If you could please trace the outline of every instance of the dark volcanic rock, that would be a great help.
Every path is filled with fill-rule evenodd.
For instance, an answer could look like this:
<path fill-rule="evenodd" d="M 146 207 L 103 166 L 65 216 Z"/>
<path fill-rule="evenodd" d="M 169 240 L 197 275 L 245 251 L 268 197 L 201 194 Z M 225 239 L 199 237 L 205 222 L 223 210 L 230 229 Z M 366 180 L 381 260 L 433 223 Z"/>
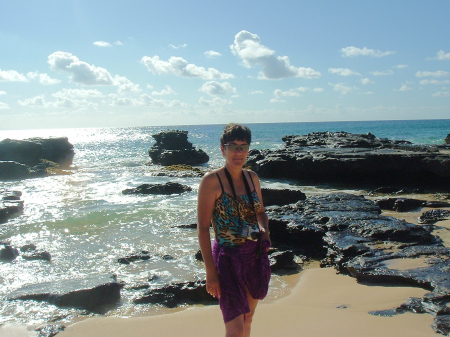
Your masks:
<path fill-rule="evenodd" d="M 0 245 L 0 261 L 5 262 L 10 262 L 16 259 L 19 255 L 19 253 L 17 249 L 9 245 Z"/>
<path fill-rule="evenodd" d="M 298 270 L 299 266 L 295 261 L 295 256 L 292 250 L 288 250 L 286 251 L 277 251 L 270 254 L 269 258 L 270 262 L 270 266 L 272 273 L 282 275 L 287 273 L 290 271 Z"/>
<path fill-rule="evenodd" d="M 450 135 L 449 133 L 445 139 L 445 143 L 447 144 L 450 144 Z"/>
<path fill-rule="evenodd" d="M 444 220 L 450 218 L 450 210 L 435 209 L 424 212 L 420 217 L 419 216 L 418 222 L 422 224 L 433 224 L 439 221 Z"/>
<path fill-rule="evenodd" d="M 141 252 L 127 255 L 126 257 L 120 258 L 118 260 L 119 263 L 124 264 L 129 264 L 132 262 L 133 262 L 141 260 L 148 260 L 152 257 L 151 256 L 148 251 L 143 251 Z"/>
<path fill-rule="evenodd" d="M 50 253 L 45 251 L 41 252 L 37 251 L 28 251 L 26 252 L 25 252 L 21 255 L 23 259 L 28 260 L 41 260 L 48 261 L 50 262 L 52 257 Z"/>
<path fill-rule="evenodd" d="M 207 304 L 212 303 L 216 303 L 216 299 L 207 293 L 206 288 L 206 280 L 201 282 L 191 282 L 168 285 L 162 288 L 149 291 L 143 296 L 134 300 L 134 303 L 139 304 L 144 304 L 148 303 L 159 304 L 172 308 L 180 304 L 195 304 L 202 303 Z"/>
<path fill-rule="evenodd" d="M 23 140 L 19 140 L 5 139 L 0 142 L 0 161 L 12 161 L 24 164 L 31 167 L 39 164 L 41 159 L 45 159 L 58 164 L 62 167 L 68 167 L 72 162 L 74 154 L 73 145 L 69 143 L 67 137 L 63 137 L 59 138 L 50 138 L 46 139 L 40 138 L 34 138 Z"/>
<path fill-rule="evenodd" d="M 93 312 L 101 311 L 104 305 L 116 303 L 120 298 L 120 291 L 123 285 L 117 282 L 113 275 L 96 275 L 81 279 L 72 279 L 28 285 L 21 288 L 11 293 L 7 297 L 8 300 L 26 300 L 45 301 L 50 303 L 59 307 L 70 307 L 82 309 L 86 309 Z"/>
<path fill-rule="evenodd" d="M 40 177 L 47 176 L 49 173 L 48 169 L 54 173 L 58 170 L 54 169 L 67 168 L 72 164 L 74 153 L 73 146 L 69 143 L 67 138 L 63 137 L 61 138 L 48 138 L 50 139 L 35 138 L 24 140 L 17 140 L 5 139 L 0 142 L 0 180 L 15 180 Z"/>
<path fill-rule="evenodd" d="M 188 142 L 187 137 L 188 131 L 173 130 L 161 132 L 152 136 L 157 142 L 149 149 L 149 155 L 154 164 L 159 164 L 164 166 L 181 164 L 194 165 L 202 164 L 209 161 L 209 157 L 203 150 L 194 148 L 192 143 Z"/>
<path fill-rule="evenodd" d="M 282 178 L 295 179 L 315 183 L 342 183 L 364 187 L 385 185 L 390 184 L 416 188 L 423 187 L 441 189 L 450 186 L 450 159 L 448 154 L 442 153 L 434 147 L 417 146 L 405 141 L 395 141 L 377 138 L 370 134 L 364 135 L 352 134 L 345 132 L 316 132 L 303 136 L 287 136 L 283 138 L 286 144 L 285 149 L 253 151 L 249 154 L 248 163 L 254 171 L 264 178 Z"/>
<path fill-rule="evenodd" d="M 342 193 L 337 193 L 324 196 L 309 197 L 305 200 L 286 206 L 278 207 L 272 206 L 267 210 L 271 232 L 271 237 L 274 247 L 290 249 L 300 252 L 304 255 L 323 259 L 322 265 L 334 266 L 341 271 L 343 263 L 354 257 L 371 251 L 373 245 L 379 242 L 394 242 L 405 245 L 430 244 L 436 243 L 436 238 L 430 234 L 431 227 L 415 225 L 393 218 L 380 215 L 380 209 L 374 202 L 359 196 Z"/>
<path fill-rule="evenodd" d="M 290 204 L 295 203 L 300 200 L 306 200 L 306 195 L 302 192 L 297 190 L 283 189 L 271 189 L 263 188 L 261 189 L 264 205 L 265 206 L 278 205 L 278 206 Z"/>
<path fill-rule="evenodd" d="M 15 191 L 11 193 L 4 193 L 2 199 L 0 202 L 0 224 L 7 222 L 11 218 L 23 212 L 23 201 L 20 200 L 20 192 Z"/>
<path fill-rule="evenodd" d="M 377 204 L 381 209 L 388 210 L 394 210 L 398 212 L 406 212 L 418 209 L 424 207 L 450 207 L 450 203 L 444 202 L 438 202 L 421 200 L 404 198 L 389 198 L 385 199 L 377 200 Z"/>
<path fill-rule="evenodd" d="M 53 325 L 48 325 L 34 330 L 39 332 L 39 335 L 36 337 L 52 337 L 56 336 L 59 332 L 61 332 L 65 330 L 65 326 L 60 324 L 51 324 Z"/>
<path fill-rule="evenodd" d="M 122 193 L 125 194 L 157 194 L 164 195 L 179 194 L 193 190 L 188 186 L 177 183 L 169 182 L 165 184 L 142 184 L 136 188 L 123 190 Z"/>
<path fill-rule="evenodd" d="M 372 283 L 383 283 L 418 286 L 432 291 L 421 298 L 411 298 L 405 303 L 395 309 L 391 309 L 379 311 L 371 312 L 371 314 L 389 316 L 396 314 L 400 314 L 408 311 L 418 313 L 428 313 L 435 317 L 432 327 L 437 332 L 447 335 L 450 330 L 450 309 L 448 305 L 450 302 L 450 258 L 449 260 L 450 249 L 443 247 L 432 247 L 420 246 L 418 247 L 410 247 L 402 251 L 394 253 L 377 252 L 373 252 L 364 256 L 359 256 L 346 263 L 346 268 L 349 273 L 360 281 Z M 430 256 L 426 267 L 414 268 L 406 270 L 390 269 L 385 263 L 392 259 L 416 258 L 425 256 Z"/>
<path fill-rule="evenodd" d="M 11 161 L 0 161 L 0 181 L 13 180 L 18 180 L 28 178 L 30 178 L 32 175 L 31 169 L 27 166 L 23 164 L 17 162 Z"/>

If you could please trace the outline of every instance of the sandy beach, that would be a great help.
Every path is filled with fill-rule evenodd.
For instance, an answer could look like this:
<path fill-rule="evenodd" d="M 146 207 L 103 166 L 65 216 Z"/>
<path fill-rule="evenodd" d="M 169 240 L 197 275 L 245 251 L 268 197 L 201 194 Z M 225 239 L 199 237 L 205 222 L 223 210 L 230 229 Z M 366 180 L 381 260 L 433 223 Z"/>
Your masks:
<path fill-rule="evenodd" d="M 252 336 L 368 336 L 396 337 L 401 336 L 437 336 L 431 328 L 432 316 L 427 314 L 416 314 L 408 313 L 391 317 L 370 316 L 369 311 L 394 308 L 403 303 L 410 297 L 422 297 L 427 291 L 419 288 L 409 287 L 399 287 L 371 286 L 359 284 L 354 278 L 337 274 L 333 268 L 311 268 L 289 278 L 298 278 L 297 283 L 288 295 L 271 303 L 260 302 L 254 319 Z M 200 307 L 196 306 L 182 311 L 156 316 L 132 318 L 91 318 L 67 327 L 65 331 L 58 334 L 58 337 L 93 337 L 101 336 L 116 337 L 131 336 L 135 337 L 162 336 L 224 336 L 224 329 L 219 306 Z"/>

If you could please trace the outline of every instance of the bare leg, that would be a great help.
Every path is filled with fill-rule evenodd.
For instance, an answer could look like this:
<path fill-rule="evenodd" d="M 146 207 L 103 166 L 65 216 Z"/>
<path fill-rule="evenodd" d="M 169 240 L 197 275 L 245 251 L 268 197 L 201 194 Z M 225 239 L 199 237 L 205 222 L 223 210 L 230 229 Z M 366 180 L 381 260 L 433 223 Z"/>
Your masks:
<path fill-rule="evenodd" d="M 247 298 L 249 305 L 250 309 L 249 313 L 244 314 L 244 325 L 245 329 L 243 337 L 249 337 L 251 332 L 251 327 L 252 321 L 258 302 L 258 300 L 254 299 L 250 294 L 250 293 L 247 288 Z"/>
<path fill-rule="evenodd" d="M 226 323 L 225 324 L 226 333 L 225 337 L 243 337 L 244 335 L 245 330 L 244 323 L 244 314 L 243 314 Z"/>
<path fill-rule="evenodd" d="M 226 332 L 226 337 L 250 337 L 252 319 L 255 312 L 256 307 L 258 303 L 258 300 L 253 299 L 247 288 L 247 298 L 249 305 L 250 309 L 250 313 L 243 314 L 230 321 L 225 324 Z"/>

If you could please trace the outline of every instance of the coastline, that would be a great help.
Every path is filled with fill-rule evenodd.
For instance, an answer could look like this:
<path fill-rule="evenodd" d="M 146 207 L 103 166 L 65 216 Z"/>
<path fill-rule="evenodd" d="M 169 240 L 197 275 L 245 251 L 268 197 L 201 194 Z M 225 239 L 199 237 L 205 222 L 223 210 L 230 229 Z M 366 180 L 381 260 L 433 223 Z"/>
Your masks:
<path fill-rule="evenodd" d="M 252 336 L 294 336 L 299 334 L 313 336 L 375 336 L 396 337 L 401 335 L 416 336 L 436 336 L 430 325 L 433 319 L 431 315 L 421 315 L 408 313 L 391 317 L 372 316 L 368 312 L 372 310 L 381 310 L 393 308 L 403 303 L 410 297 L 421 297 L 428 291 L 415 287 L 400 287 L 370 286 L 359 284 L 351 277 L 337 274 L 333 268 L 312 268 L 301 272 L 297 284 L 288 295 L 271 303 L 261 302 L 257 309 L 252 327 Z M 102 336 L 117 337 L 126 335 L 135 337 L 152 336 L 219 336 L 225 334 L 219 307 L 215 306 L 205 307 L 196 306 L 182 311 L 155 316 L 127 318 L 91 318 L 71 325 L 57 335 L 63 337 L 88 336 Z"/>
<path fill-rule="evenodd" d="M 432 328 L 433 315 L 406 313 L 389 317 L 369 315 L 369 311 L 393 309 L 404 303 L 411 297 L 421 297 L 430 291 L 417 287 L 382 285 L 367 285 L 358 283 L 355 278 L 338 274 L 334 268 L 319 268 L 317 263 L 313 263 L 299 273 L 282 277 L 290 289 L 275 299 L 268 297 L 258 305 L 252 326 L 252 336 L 271 336 L 275 335 L 290 336 L 302 335 L 343 337 L 350 335 L 373 337 L 379 336 L 394 337 L 404 335 L 421 337 L 437 335 Z M 224 327 L 218 305 L 205 307 L 197 305 L 184 310 L 176 309 L 167 311 L 163 314 L 144 317 L 133 317 L 127 318 L 105 317 L 89 318 L 71 325 L 57 335 L 63 337 L 93 336 L 106 335 L 110 337 L 129 335 L 136 337 L 153 335 L 158 336 L 176 336 L 180 334 L 187 336 L 224 336 Z M 429 208 L 425 208 L 419 211 L 401 213 L 393 211 L 383 211 L 384 215 L 406 220 L 417 225 L 417 217 Z M 443 241 L 445 245 L 450 246 L 450 220 L 439 221 L 439 229 L 435 232 Z M 420 267 L 421 259 L 415 259 L 413 265 L 408 261 L 403 261 L 390 268 L 403 269 Z M 433 195 L 427 195 L 425 199 L 432 200 Z"/>
<path fill-rule="evenodd" d="M 126 175 L 110 184 L 111 175 L 110 174 L 111 168 L 117 169 L 117 166 L 107 166 L 107 169 L 100 165 L 94 169 L 101 173 L 101 178 L 91 186 L 92 171 L 88 171 L 92 168 L 85 163 L 91 162 L 85 158 L 84 158 L 79 167 L 87 167 L 90 169 L 85 172 L 80 170 L 81 177 L 73 175 L 73 179 L 64 180 L 62 176 L 58 176 L 52 181 L 55 185 L 42 192 L 41 188 L 31 189 L 25 189 L 25 193 L 29 193 L 26 197 L 26 201 L 30 204 L 30 201 L 36 200 L 35 196 L 38 195 L 40 199 L 45 195 L 45 199 L 52 200 L 54 188 L 69 187 L 71 188 L 63 188 L 63 192 L 62 194 L 63 199 L 72 200 L 78 193 L 85 193 L 84 190 L 89 185 L 91 190 L 99 191 L 103 193 L 90 194 L 88 198 L 83 198 L 89 201 L 86 203 L 82 202 L 78 204 L 69 204 L 65 205 L 66 208 L 61 207 L 56 197 L 54 203 L 49 205 L 46 203 L 42 210 L 53 209 L 59 210 L 54 214 L 47 212 L 49 214 L 48 219 L 44 217 L 45 221 L 39 220 L 43 223 L 47 233 L 51 233 L 51 235 L 62 233 L 66 233 L 71 235 L 62 234 L 60 237 L 57 237 L 61 242 L 75 234 L 81 237 L 83 233 L 88 232 L 91 234 L 84 243 L 91 245 L 94 238 L 101 233 L 103 238 L 105 233 L 110 234 L 112 238 L 122 237 L 122 232 L 120 236 L 113 232 L 109 233 L 104 230 L 102 225 L 96 227 L 95 224 L 103 224 L 104 212 L 103 208 L 105 204 L 115 205 L 120 203 L 129 204 L 129 199 L 125 200 L 119 199 L 123 196 L 118 196 L 115 194 L 119 189 L 120 184 L 129 183 L 130 178 Z M 69 327 L 87 324 L 93 319 L 95 323 L 98 318 L 99 320 L 99 328 L 102 329 L 106 321 L 108 326 L 111 318 L 111 322 L 117 320 L 119 325 L 127 324 L 126 326 L 133 323 L 134 319 L 138 319 L 137 324 L 141 324 L 141 319 L 144 323 L 148 319 L 150 323 L 145 323 L 152 326 L 156 324 L 158 327 L 159 322 L 166 322 L 166 319 L 169 325 L 173 325 L 172 321 L 176 323 L 178 319 L 183 320 L 182 316 L 177 316 L 185 313 L 186 315 L 192 311 L 193 318 L 190 318 L 201 326 L 203 321 L 197 321 L 197 316 L 200 312 L 203 316 L 203 311 L 197 311 L 200 310 L 214 309 L 214 307 L 193 306 L 186 309 L 182 307 L 175 309 L 170 309 L 164 308 L 157 313 L 143 312 L 138 313 L 138 315 L 127 318 L 118 318 L 128 316 L 129 311 L 125 310 L 121 312 L 122 314 L 113 312 L 107 317 L 101 317 L 93 318 L 82 316 L 75 316 L 75 320 L 71 320 L 73 316 L 53 315 L 58 322 L 69 326 L 65 329 L 69 331 Z M 298 275 L 298 279 L 292 282 L 298 284 L 293 286 L 289 285 L 274 294 L 269 294 L 268 298 L 260 306 L 264 312 L 266 310 L 270 313 L 264 317 L 261 321 L 263 325 L 268 321 L 271 321 L 272 313 L 274 311 L 283 311 L 284 306 L 280 307 L 278 305 L 287 298 L 291 298 L 297 288 L 302 281 L 303 277 L 311 272 L 305 271 Z M 155 214 L 161 211 L 167 212 L 167 203 L 166 199 L 161 200 L 153 204 L 160 204 L 164 207 L 159 208 L 153 213 L 154 210 L 143 207 L 137 202 L 138 208 L 138 212 L 130 212 L 125 208 L 119 208 L 121 212 L 117 212 L 120 216 L 108 218 L 108 223 L 119 224 L 123 222 L 130 223 L 136 222 L 139 223 L 142 218 L 147 219 L 147 214 Z M 333 192 L 349 192 L 353 194 L 365 194 L 366 191 L 362 190 L 359 192 L 350 188 L 331 187 L 330 188 L 322 186 L 322 188 L 314 185 L 308 187 L 314 191 L 305 191 L 302 189 L 307 194 L 327 194 Z M 4 327 L 8 328 L 6 325 L 2 326 L 0 324 L 0 336 L 14 336 L 19 337 L 28 336 L 35 336 L 37 333 L 32 330 L 38 325 L 28 325 L 28 329 L 25 325 L 17 327 L 19 332 L 17 333 L 10 333 L 8 329 L 3 329 Z M 17 317 L 21 318 L 25 317 L 31 321 L 38 322 L 35 318 L 35 313 L 30 311 L 20 303 L 16 313 L 16 308 L 10 309 L 7 305 L 4 311 L 6 314 L 13 313 L 10 317 Z M 171 208 L 174 204 L 176 206 L 171 209 L 173 215 L 168 217 L 170 222 L 179 221 L 179 214 L 177 214 L 177 210 L 182 210 L 182 214 L 189 219 L 190 213 L 186 213 L 183 202 L 179 201 L 183 198 L 179 198 L 174 198 L 170 204 Z M 440 221 L 438 225 L 442 228 L 435 230 L 434 235 L 439 235 L 444 242 L 446 246 L 450 248 L 450 224 L 448 219 L 445 224 Z M 417 223 L 417 216 L 421 213 L 428 209 L 424 208 L 419 212 L 398 213 L 391 211 L 383 211 L 383 215 L 405 218 L 407 222 L 413 223 Z M 134 227 L 130 226 L 127 228 L 131 228 L 129 232 L 124 234 L 123 236 L 134 238 L 134 236 L 140 238 L 143 232 L 148 232 L 147 226 L 136 226 Z M 23 233 L 24 228 L 30 233 L 34 233 L 34 228 L 38 228 L 33 221 L 30 221 L 29 226 L 20 226 L 19 234 L 14 237 L 15 242 L 22 242 L 23 238 L 26 237 Z M 301 303 L 296 304 L 291 307 L 302 313 L 305 311 L 314 311 L 315 309 L 315 302 L 311 301 L 310 306 L 305 308 Z M 128 173 L 130 171 L 129 167 L 140 167 L 140 160 L 130 161 L 127 156 L 123 171 Z M 220 312 L 217 307 L 211 316 L 211 320 L 219 322 L 218 326 L 222 327 Z M 86 210 L 87 214 L 85 217 L 71 214 L 72 209 L 79 209 Z M 164 233 L 159 237 L 164 238 L 168 237 L 167 232 L 173 233 L 175 231 L 171 229 L 164 232 L 164 227 L 170 228 L 163 223 L 162 228 L 158 233 Z M 143 171 L 136 172 L 139 173 L 139 179 L 155 179 L 159 180 L 162 178 L 148 178 L 147 171 L 141 170 Z M 40 247 L 54 247 L 49 244 L 45 236 L 38 242 Z M 25 263 L 14 265 L 17 269 L 22 266 L 24 271 L 23 275 L 29 274 L 29 267 Z M 272 187 L 276 185 L 290 185 L 285 181 L 275 182 L 268 179 L 268 184 Z M 348 323 L 344 317 L 342 322 L 336 319 L 336 324 L 351 325 L 355 317 L 353 317 Z M 180 231 L 180 233 L 176 233 L 182 240 L 191 235 L 186 231 Z M 165 268 L 167 264 L 170 267 L 176 264 L 173 262 L 159 262 L 163 260 L 155 259 L 155 262 L 161 265 L 164 263 Z M 325 317 L 325 315 L 328 315 L 327 311 L 322 309 L 315 311 L 316 315 Z M 279 322 L 285 322 L 284 317 L 290 317 L 290 312 L 281 315 Z M 63 260 L 61 255 L 55 255 L 55 265 Z M 27 208 L 29 210 L 37 209 L 40 204 L 36 203 Z M 296 323 L 300 319 L 293 317 L 286 324 Z M 13 269 L 13 265 L 5 265 L 5 276 L 10 271 L 6 268 Z M 38 277 L 46 277 L 50 274 L 45 272 L 37 273 Z M 319 294 L 319 290 L 314 287 L 309 289 L 314 293 L 315 296 Z M 365 196 L 369 199 L 373 199 L 386 197 L 389 195 L 384 195 L 372 197 Z M 420 198 L 433 199 L 433 195 L 420 195 Z M 330 279 L 330 282 L 336 278 L 332 276 L 321 275 L 321 277 Z M 161 247 L 161 242 L 157 240 L 157 244 L 152 245 L 150 244 L 151 247 Z M 185 255 L 178 253 L 173 260 L 177 260 Z M 412 315 L 413 320 L 426 315 Z M 414 259 L 413 263 L 419 263 L 423 262 L 422 259 Z M 122 266 L 114 265 L 114 268 L 122 271 Z M 417 195 L 402 195 L 402 197 L 417 197 Z M 86 226 L 86 221 L 84 220 L 90 218 L 88 223 L 94 225 L 90 226 Z M 78 250 L 74 256 L 84 256 Z M 121 228 L 118 226 L 109 226 L 109 230 L 116 228 Z M 146 273 L 147 274 L 148 267 L 141 264 Z M 90 253 L 99 251 L 95 245 L 94 248 Z M 84 270 L 95 270 L 90 265 Z M 113 242 L 118 246 L 116 242 L 108 239 L 104 239 L 109 243 Z M 66 217 L 65 211 L 68 214 L 67 219 L 60 215 L 64 213 Z M 323 324 L 316 318 L 315 320 L 317 325 Z M 317 333 L 312 327 L 311 334 L 315 335 Z M 395 306 L 383 307 L 379 309 L 388 309 Z M 151 317 L 158 317 L 164 315 L 164 319 L 161 318 L 155 319 Z M 41 310 L 44 314 L 43 316 L 49 317 L 52 315 L 45 315 L 45 310 Z M 91 209 L 94 209 L 93 214 L 95 218 L 91 217 Z M 403 298 L 397 305 L 406 302 Z M 303 326 L 298 326 L 299 331 L 303 331 Z M 263 329 L 260 335 L 264 335 L 267 332 Z M 101 189 L 105 185 L 109 185 L 108 189 Z M 126 220 L 121 219 L 124 213 L 127 218 Z M 296 300 L 300 303 L 304 297 L 302 297 Z M 191 185 L 195 185 L 192 180 L 188 180 Z M 110 196 L 114 196 L 118 200 L 112 200 Z M 333 288 L 334 283 L 326 286 L 332 288 Z M 407 314 L 405 315 L 401 315 L 402 317 L 411 316 L 411 314 Z M 391 319 L 396 320 L 401 316 L 397 316 Z M 222 331 L 217 331 L 218 336 L 222 334 Z M 32 194 L 34 190 L 39 191 L 39 193 Z M 308 313 L 304 313 L 304 317 L 309 317 Z M 398 335 L 402 335 L 405 331 L 402 330 Z M 429 324 L 427 322 L 425 325 L 428 330 Z M 73 219 L 78 220 L 73 223 L 70 223 Z M 40 184 L 35 185 L 41 187 L 43 179 Z M 296 277 L 286 277 L 292 280 Z M 101 330 L 97 334 L 104 334 Z M 347 309 L 343 310 L 349 312 L 349 306 Z M 42 264 L 47 268 L 48 264 Z M 61 276 L 55 274 L 55 278 Z M 258 313 L 254 319 L 258 319 Z M 182 330 L 183 334 L 186 334 L 186 331 Z M 369 308 L 368 311 L 373 310 L 373 308 Z M 434 336 L 435 335 L 431 328 L 430 329 Z M 64 336 L 62 332 L 59 336 Z M 271 308 L 266 309 L 267 305 Z M 129 275 L 124 272 L 123 275 Z M 142 317 L 142 315 L 147 315 L 146 317 Z M 66 321 L 60 321 L 61 318 Z M 379 324 L 385 324 L 383 321 Z M 17 278 L 11 277 L 12 280 Z M 99 204 L 98 200 L 102 200 Z M 189 241 L 188 237 L 185 241 Z M 160 252 L 156 248 L 155 251 Z M 349 287 L 354 291 L 353 287 Z M 363 313 L 367 315 L 367 311 Z M 177 315 L 174 317 L 170 317 L 173 315 Z M 313 316 L 310 320 L 314 320 Z M 50 320 L 47 324 L 51 324 Z M 327 335 L 325 331 L 323 335 Z M 111 193 L 112 189 L 115 192 Z M 408 295 L 407 298 L 413 295 Z M 390 265 L 389 268 L 394 267 Z M 331 306 L 333 304 L 327 303 Z M 67 223 L 71 224 L 70 227 Z M 99 239 L 98 242 L 102 243 Z M 51 251 L 54 252 L 55 248 Z M 69 219 L 71 221 L 65 221 Z M 150 239 L 148 242 L 152 242 Z M 87 261 L 93 261 L 93 259 Z M 395 288 L 400 289 L 400 287 Z"/>

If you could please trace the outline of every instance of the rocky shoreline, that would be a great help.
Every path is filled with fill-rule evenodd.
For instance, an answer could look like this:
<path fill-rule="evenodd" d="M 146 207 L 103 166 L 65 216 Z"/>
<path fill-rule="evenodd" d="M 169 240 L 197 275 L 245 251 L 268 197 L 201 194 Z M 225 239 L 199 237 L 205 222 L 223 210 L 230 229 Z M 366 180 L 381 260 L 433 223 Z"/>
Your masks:
<path fill-rule="evenodd" d="M 283 190 L 263 189 L 263 197 L 267 210 L 273 246 L 269 252 L 272 272 L 280 275 L 300 271 L 304 261 L 319 260 L 322 267 L 331 267 L 362 282 L 413 285 L 430 290 L 423 298 L 411 298 L 399 308 L 373 312 L 374 315 L 393 315 L 405 312 L 428 313 L 434 317 L 433 330 L 447 336 L 450 331 L 450 311 L 447 306 L 450 301 L 450 250 L 439 237 L 433 234 L 441 220 L 450 218 L 450 166 L 449 145 L 435 146 L 416 146 L 407 142 L 379 139 L 372 135 L 356 135 L 340 132 L 336 133 L 315 133 L 304 136 L 285 136 L 285 149 L 254 151 L 250 153 L 248 165 L 262 177 L 277 179 L 286 178 L 296 181 L 318 182 L 361 187 L 378 187 L 390 182 L 394 187 L 373 190 L 371 200 L 363 196 L 345 193 L 334 193 L 318 196 L 308 196 L 297 190 Z M 112 275 L 98 275 L 77 280 L 43 283 L 20 288 L 7 296 L 10 301 L 26 300 L 45 301 L 61 307 L 72 307 L 102 314 L 119 301 L 121 289 L 125 288 L 135 293 L 134 304 L 156 303 L 169 307 L 187 304 L 215 304 L 215 300 L 206 293 L 204 281 L 176 283 L 150 290 L 151 279 L 145 283 L 132 285 L 119 281 Z M 0 242 L 1 263 L 9 263 L 20 255 L 51 262 L 51 256 L 32 247 L 13 247 L 7 242 Z M 3 191 L 0 206 L 0 219 L 4 222 L 23 211 L 23 202 L 19 192 Z M 183 193 L 190 190 L 185 185 L 169 183 L 162 185 L 141 185 L 134 189 L 124 190 L 123 194 L 148 193 Z M 381 215 L 383 208 L 400 212 L 419 210 L 424 207 L 436 208 L 422 213 L 420 225 Z M 398 259 L 420 259 L 426 260 L 426 267 L 399 270 L 389 268 L 389 262 Z M 421 199 L 401 198 L 405 190 L 420 192 L 425 190 L 435 192 L 446 192 L 441 199 L 431 202 Z M 138 252 L 118 259 L 117 263 L 131 263 L 152 258 L 147 252 Z M 182 172 L 191 171 L 193 177 L 205 173 L 182 165 Z M 65 145 L 63 157 L 66 167 L 71 160 Z M 187 133 L 182 138 L 183 145 L 187 140 Z"/>
<path fill-rule="evenodd" d="M 446 189 L 450 184 L 450 144 L 419 146 L 406 141 L 395 141 L 377 137 L 371 134 L 352 134 L 345 132 L 316 132 L 303 136 L 284 136 L 285 148 L 277 150 L 253 150 L 249 153 L 248 164 L 260 177 L 278 179 L 282 178 L 291 179 L 313 184 L 322 183 L 371 188 L 388 185 L 393 185 L 398 187 L 421 190 L 426 189 L 433 190 Z"/>

